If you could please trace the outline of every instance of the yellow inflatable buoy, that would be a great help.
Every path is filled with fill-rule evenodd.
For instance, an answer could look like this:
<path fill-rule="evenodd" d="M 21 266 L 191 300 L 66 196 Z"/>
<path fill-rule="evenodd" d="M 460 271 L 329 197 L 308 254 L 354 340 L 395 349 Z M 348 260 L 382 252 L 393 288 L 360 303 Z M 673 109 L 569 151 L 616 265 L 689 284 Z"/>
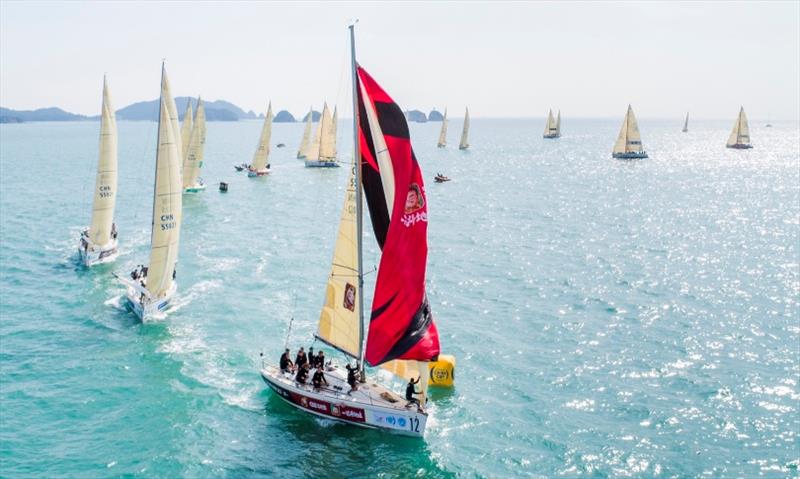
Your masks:
<path fill-rule="evenodd" d="M 440 354 L 437 361 L 432 361 L 428 363 L 429 375 L 428 385 L 432 386 L 447 387 L 453 387 L 454 385 L 456 360 L 454 356 L 448 355 Z"/>

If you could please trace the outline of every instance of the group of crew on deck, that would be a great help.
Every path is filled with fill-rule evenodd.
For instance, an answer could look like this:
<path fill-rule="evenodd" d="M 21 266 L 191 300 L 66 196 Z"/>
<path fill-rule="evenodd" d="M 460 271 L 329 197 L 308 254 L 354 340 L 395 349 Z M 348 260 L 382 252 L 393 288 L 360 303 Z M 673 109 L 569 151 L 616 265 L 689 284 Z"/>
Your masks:
<path fill-rule="evenodd" d="M 312 346 L 307 355 L 302 346 L 295 357 L 294 363 L 290 358 L 290 349 L 286 348 L 280 358 L 279 365 L 281 372 L 285 374 L 294 374 L 295 381 L 300 384 L 306 384 L 311 370 L 315 370 L 310 382 L 316 391 L 324 386 L 328 387 L 328 383 L 325 377 L 324 368 L 331 363 L 326 363 L 324 353 L 321 349 L 316 355 Z M 420 383 L 421 376 L 415 380 L 410 378 L 406 388 L 405 397 L 409 405 L 415 404 L 419 410 L 423 410 L 421 402 L 415 396 L 423 393 L 417 390 L 416 385 Z M 357 361 L 353 367 L 349 363 L 344 367 L 347 371 L 347 382 L 350 387 L 348 395 L 357 390 L 361 377 L 359 365 Z"/>
<path fill-rule="evenodd" d="M 326 364 L 324 353 L 321 349 L 316 355 L 312 346 L 309 350 L 308 356 L 305 352 L 302 346 L 296 355 L 294 363 L 290 358 L 290 350 L 287 348 L 280 358 L 280 368 L 282 373 L 294 373 L 296 382 L 306 385 L 311 369 L 315 370 L 311 379 L 311 383 L 315 389 L 319 389 L 323 386 L 329 386 L 323 371 Z"/>

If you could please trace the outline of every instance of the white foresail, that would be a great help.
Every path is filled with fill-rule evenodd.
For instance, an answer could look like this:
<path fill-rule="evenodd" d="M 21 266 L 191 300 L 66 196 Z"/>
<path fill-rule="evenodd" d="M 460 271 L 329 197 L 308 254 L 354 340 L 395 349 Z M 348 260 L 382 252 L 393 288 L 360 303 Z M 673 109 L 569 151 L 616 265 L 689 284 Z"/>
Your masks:
<path fill-rule="evenodd" d="M 182 212 L 182 185 L 180 167 L 180 158 L 178 154 L 176 136 L 173 132 L 172 123 L 169 119 L 168 103 L 171 98 L 162 97 L 160 104 L 159 140 L 156 163 L 150 261 L 148 270 L 146 288 L 152 297 L 157 298 L 163 296 L 171 287 L 173 280 L 173 274 L 177 260 Z"/>
<path fill-rule="evenodd" d="M 300 146 L 298 150 L 297 157 L 299 159 L 305 158 L 306 151 L 310 140 L 313 118 L 313 107 L 309 112 L 304 130 L 303 136 L 301 140 Z"/>
<path fill-rule="evenodd" d="M 196 186 L 203 163 L 204 155 L 204 145 L 206 137 L 206 122 L 203 101 L 198 97 L 197 108 L 189 142 L 187 146 L 186 158 L 183 169 L 183 188 L 189 188 Z"/>
<path fill-rule="evenodd" d="M 685 118 L 685 122 L 683 127 L 682 132 L 688 132 L 688 123 L 689 115 L 688 111 Z"/>
<path fill-rule="evenodd" d="M 193 116 L 194 114 L 192 108 L 191 100 L 187 100 L 187 105 L 180 131 L 181 137 L 181 148 L 183 165 L 182 168 L 186 169 L 186 161 L 193 125 Z"/>
<path fill-rule="evenodd" d="M 172 96 L 170 85 L 166 72 L 163 72 L 162 89 L 161 97 L 165 99 L 168 113 L 168 118 L 170 122 L 173 133 L 177 142 L 176 146 L 178 154 L 178 157 L 182 162 L 183 158 L 183 152 L 180 141 L 181 140 L 179 136 L 181 131 L 178 114 L 175 102 Z"/>
<path fill-rule="evenodd" d="M 440 132 L 439 138 L 437 144 L 438 147 L 446 147 L 446 139 L 448 123 L 447 116 L 447 109 L 446 107 L 444 114 L 442 122 L 442 126 Z"/>
<path fill-rule="evenodd" d="M 99 154 L 91 223 L 89 230 L 89 237 L 94 244 L 101 246 L 107 244 L 110 240 L 113 221 L 117 189 L 117 160 L 118 150 L 117 129 L 114 111 L 110 99 L 107 83 L 104 77 L 99 147 Z"/>
<path fill-rule="evenodd" d="M 618 137 L 616 141 L 613 149 L 613 153 L 625 153 L 626 149 L 626 143 L 628 128 L 628 116 L 626 112 Z M 629 108 L 630 111 L 630 105 Z"/>
<path fill-rule="evenodd" d="M 344 201 L 333 258 L 331 272 L 327 283 L 325 299 L 321 312 L 316 336 L 326 343 L 353 357 L 358 358 L 361 338 L 358 294 L 363 294 L 358 289 L 358 258 L 356 210 L 355 166 L 352 166 Z"/>
<path fill-rule="evenodd" d="M 256 171 L 265 171 L 270 150 L 271 132 L 273 116 L 270 102 L 268 106 L 268 110 L 262 128 L 258 145 L 251 164 L 252 169 Z"/>
<path fill-rule="evenodd" d="M 318 156 L 317 160 L 324 161 L 331 161 L 336 159 L 336 131 L 330 111 L 326 103 L 324 105 L 321 122 L 320 123 L 320 141 Z"/>
<path fill-rule="evenodd" d="M 470 124 L 469 117 L 468 107 L 465 112 L 465 115 L 463 128 L 461 138 L 459 145 L 459 149 L 467 149 L 469 146 L 468 140 L 469 122 Z"/>
<path fill-rule="evenodd" d="M 549 111 L 544 131 L 544 136 L 547 136 L 552 134 L 555 133 L 555 119 L 552 113 L 552 110 L 549 110 Z"/>

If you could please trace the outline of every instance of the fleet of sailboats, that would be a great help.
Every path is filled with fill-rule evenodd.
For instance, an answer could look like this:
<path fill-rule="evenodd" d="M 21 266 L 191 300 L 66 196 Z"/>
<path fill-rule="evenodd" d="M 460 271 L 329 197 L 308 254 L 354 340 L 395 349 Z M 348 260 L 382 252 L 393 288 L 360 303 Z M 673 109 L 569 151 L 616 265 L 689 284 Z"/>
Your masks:
<path fill-rule="evenodd" d="M 553 116 L 552 110 L 549 110 L 548 116 L 543 134 L 543 138 L 548 139 L 553 139 L 560 138 L 561 134 L 560 129 L 560 111 L 558 112 L 558 116 L 557 121 Z"/>
<path fill-rule="evenodd" d="M 117 277 L 127 287 L 126 296 L 128 307 L 143 321 L 148 320 L 168 307 L 177 290 L 176 271 L 182 214 L 182 198 L 183 188 L 181 174 L 181 158 L 179 153 L 180 133 L 170 115 L 170 111 L 175 109 L 164 64 L 162 65 L 161 93 L 159 105 L 158 133 L 153 202 L 150 256 L 148 266 L 138 268 L 131 273 L 129 277 Z"/>
<path fill-rule="evenodd" d="M 749 127 L 746 114 L 742 106 L 740 110 L 729 137 L 726 146 L 727 148 L 740 149 L 747 149 L 754 148 L 750 142 Z"/>
<path fill-rule="evenodd" d="M 307 146 L 304 157 L 306 167 L 338 167 L 339 165 L 336 159 L 336 136 L 337 132 L 336 123 L 336 113 L 332 116 L 327 104 L 328 103 L 324 103 L 323 111 L 312 141 Z"/>
<path fill-rule="evenodd" d="M 184 193 L 195 193 L 203 190 L 207 187 L 200 176 L 200 172 L 203 165 L 204 155 L 204 148 L 206 137 L 206 127 L 205 108 L 202 99 L 198 97 L 197 102 L 197 109 L 193 121 L 191 116 L 192 112 L 190 101 L 184 120 L 184 128 L 188 121 L 190 125 L 189 132 L 184 143 L 184 155 L 182 171 Z M 184 137 L 185 127 L 182 131 L 182 141 Z"/>
<path fill-rule="evenodd" d="M 648 157 L 643 147 L 636 118 L 630 104 L 628 107 L 623 123 L 612 153 L 612 158 L 625 159 L 640 159 Z"/>
<path fill-rule="evenodd" d="M 93 265 L 111 262 L 118 257 L 118 244 L 117 233 L 114 221 L 114 216 L 117 191 L 117 163 L 118 149 L 117 128 L 114 110 L 111 103 L 107 81 L 104 76 L 100 131 L 100 143 L 93 202 L 91 222 L 90 226 L 81 233 L 80 239 L 79 254 L 84 265 L 88 267 Z"/>
<path fill-rule="evenodd" d="M 270 170 L 270 165 L 268 161 L 270 150 L 271 133 L 273 117 L 271 103 L 270 101 L 259 139 L 258 145 L 252 161 L 248 170 L 248 177 L 255 177 L 267 175 Z"/>
<path fill-rule="evenodd" d="M 470 123 L 469 116 L 469 112 L 468 108 L 466 108 L 462 133 L 459 145 L 459 150 L 465 150 L 469 148 L 468 136 Z"/>

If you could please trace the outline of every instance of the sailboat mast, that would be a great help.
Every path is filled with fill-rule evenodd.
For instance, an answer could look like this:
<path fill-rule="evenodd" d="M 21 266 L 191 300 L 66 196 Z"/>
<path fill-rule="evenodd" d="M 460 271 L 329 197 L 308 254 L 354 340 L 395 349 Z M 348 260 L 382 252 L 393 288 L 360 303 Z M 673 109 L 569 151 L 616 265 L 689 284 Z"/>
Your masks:
<path fill-rule="evenodd" d="M 161 105 L 163 100 L 163 90 L 165 71 L 165 60 L 162 59 L 162 67 L 158 108 L 156 156 L 153 189 L 153 212 L 151 220 L 151 247 L 152 249 L 153 236 L 155 229 L 156 207 L 157 191 L 156 193 L 157 183 L 158 161 L 158 153 L 160 142 Z"/>
<path fill-rule="evenodd" d="M 359 315 L 359 330 L 360 334 L 359 351 L 359 362 L 361 370 L 361 379 L 365 379 L 364 357 L 366 340 L 365 335 L 363 288 L 364 284 L 363 277 L 363 249 L 362 245 L 363 239 L 362 204 L 362 177 L 361 158 L 359 140 L 359 121 L 357 67 L 355 52 L 355 43 L 354 28 L 356 20 L 353 24 L 349 25 L 351 46 L 351 63 L 352 85 L 353 115 L 354 165 L 356 169 L 355 175 L 356 209 L 357 261 L 358 289 L 357 296 Z"/>

